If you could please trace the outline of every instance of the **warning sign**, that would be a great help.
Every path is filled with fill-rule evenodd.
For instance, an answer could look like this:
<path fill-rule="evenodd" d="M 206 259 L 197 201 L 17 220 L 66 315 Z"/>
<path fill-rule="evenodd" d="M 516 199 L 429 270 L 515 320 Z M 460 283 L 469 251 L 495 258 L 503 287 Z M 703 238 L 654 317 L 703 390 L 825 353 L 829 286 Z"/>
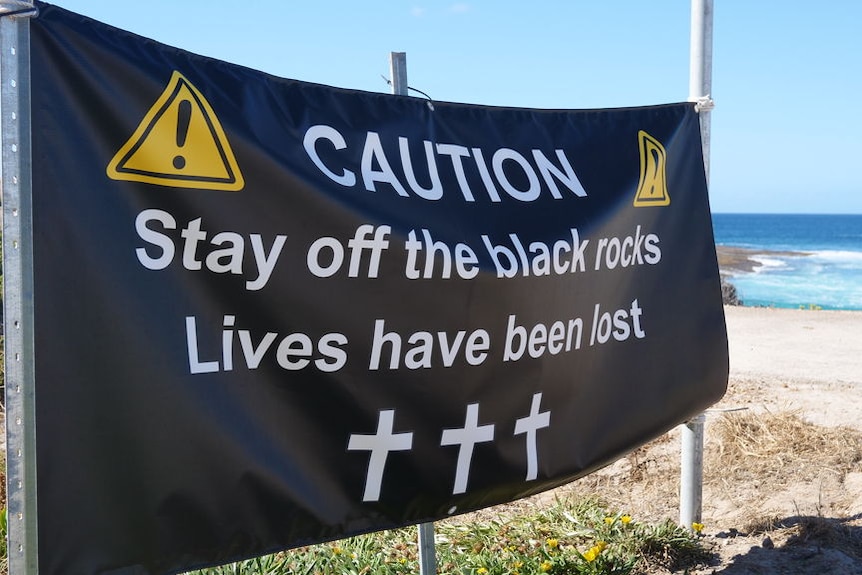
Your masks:
<path fill-rule="evenodd" d="M 638 132 L 640 156 L 640 175 L 638 189 L 633 203 L 635 207 L 656 206 L 666 206 L 670 204 L 670 197 L 668 193 L 666 175 L 666 152 L 664 147 L 658 140 L 642 130 Z"/>
<path fill-rule="evenodd" d="M 33 280 L 27 295 L 36 310 L 29 352 L 37 443 L 25 456 L 37 483 L 11 489 L 17 509 L 29 497 L 29 532 L 13 520 L 14 540 L 39 546 L 13 555 L 41 575 L 168 575 L 322 541 L 448 517 L 553 489 L 587 474 L 699 413 L 721 397 L 728 382 L 728 348 L 701 144 L 700 119 L 693 102 L 595 110 L 548 110 L 435 102 L 433 116 L 422 98 L 397 98 L 287 79 L 168 47 L 40 1 L 40 16 L 30 23 L 31 95 L 32 117 L 32 156 L 42 160 L 32 174 Z"/>
<path fill-rule="evenodd" d="M 168 85 L 155 103 L 149 110 L 133 134 L 112 159 L 107 168 L 107 174 L 110 179 L 149 183 L 163 186 L 228 191 L 240 191 L 244 185 L 243 178 L 224 131 L 211 106 L 199 91 L 180 72 L 174 71 Z"/>

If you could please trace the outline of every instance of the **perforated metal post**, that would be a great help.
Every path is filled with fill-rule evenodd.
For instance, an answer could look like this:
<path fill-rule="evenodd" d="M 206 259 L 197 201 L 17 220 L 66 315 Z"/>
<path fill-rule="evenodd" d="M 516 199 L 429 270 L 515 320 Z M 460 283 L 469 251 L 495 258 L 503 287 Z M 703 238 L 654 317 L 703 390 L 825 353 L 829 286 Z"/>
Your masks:
<path fill-rule="evenodd" d="M 2 182 L 5 382 L 8 518 L 8 558 L 10 575 L 38 573 L 36 496 L 35 409 L 33 321 L 33 259 L 32 244 L 29 37 L 29 19 L 35 12 L 32 3 L 2 1 L 0 5 L 0 101 L 0 131 L 2 135 L 2 157 L 0 178 Z"/>

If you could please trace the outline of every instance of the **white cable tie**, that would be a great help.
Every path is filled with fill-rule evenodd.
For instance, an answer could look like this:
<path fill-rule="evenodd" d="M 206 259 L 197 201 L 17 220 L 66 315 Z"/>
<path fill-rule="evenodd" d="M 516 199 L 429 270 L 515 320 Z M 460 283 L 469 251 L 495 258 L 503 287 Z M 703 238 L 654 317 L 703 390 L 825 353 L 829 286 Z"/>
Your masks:
<path fill-rule="evenodd" d="M 711 111 L 715 108 L 715 103 L 713 99 L 708 95 L 697 98 L 693 101 L 697 104 L 695 104 L 695 111 L 699 113 L 705 111 Z"/>

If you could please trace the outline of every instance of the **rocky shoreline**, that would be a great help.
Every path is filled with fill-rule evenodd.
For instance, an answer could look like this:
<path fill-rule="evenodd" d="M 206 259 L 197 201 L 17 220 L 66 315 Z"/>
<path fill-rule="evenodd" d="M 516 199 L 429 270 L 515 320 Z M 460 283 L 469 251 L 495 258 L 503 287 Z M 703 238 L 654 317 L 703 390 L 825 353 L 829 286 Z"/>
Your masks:
<path fill-rule="evenodd" d="M 805 252 L 766 250 L 756 250 L 732 246 L 716 245 L 716 251 L 720 272 L 722 276 L 732 276 L 741 273 L 749 273 L 755 271 L 761 264 L 754 258 L 758 256 L 799 256 L 810 255 Z"/>
<path fill-rule="evenodd" d="M 732 246 L 716 245 L 716 251 L 721 279 L 723 304 L 737 306 L 745 304 L 739 299 L 736 289 L 732 283 L 732 277 L 738 274 L 754 272 L 761 265 L 754 257 L 759 256 L 801 256 L 807 254 L 803 252 L 779 251 L 771 250 L 756 250 Z"/>

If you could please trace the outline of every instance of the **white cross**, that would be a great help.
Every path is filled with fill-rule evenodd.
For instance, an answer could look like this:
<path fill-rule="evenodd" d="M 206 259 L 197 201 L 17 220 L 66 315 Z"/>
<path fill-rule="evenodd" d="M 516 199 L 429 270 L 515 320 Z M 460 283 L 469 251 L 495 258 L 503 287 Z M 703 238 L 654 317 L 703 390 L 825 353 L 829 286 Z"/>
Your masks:
<path fill-rule="evenodd" d="M 539 413 L 542 393 L 537 393 L 533 396 L 530 416 L 516 420 L 515 430 L 514 435 L 526 434 L 527 448 L 527 470 L 526 481 L 535 480 L 538 475 L 537 452 L 537 430 L 543 428 L 549 427 L 550 423 L 550 411 Z"/>
<path fill-rule="evenodd" d="M 393 427 L 395 410 L 380 410 L 376 434 L 371 435 L 361 434 L 351 434 L 347 450 L 365 450 L 371 452 L 363 497 L 363 501 L 379 501 L 384 469 L 389 451 L 403 451 L 412 449 L 413 432 L 409 432 L 393 434 Z"/>
<path fill-rule="evenodd" d="M 447 429 L 442 432 L 441 446 L 454 445 L 460 445 L 453 494 L 465 493 L 475 444 L 477 443 L 493 441 L 495 425 L 491 424 L 478 426 L 478 415 L 479 403 L 474 403 L 467 406 L 465 425 L 462 429 Z"/>

